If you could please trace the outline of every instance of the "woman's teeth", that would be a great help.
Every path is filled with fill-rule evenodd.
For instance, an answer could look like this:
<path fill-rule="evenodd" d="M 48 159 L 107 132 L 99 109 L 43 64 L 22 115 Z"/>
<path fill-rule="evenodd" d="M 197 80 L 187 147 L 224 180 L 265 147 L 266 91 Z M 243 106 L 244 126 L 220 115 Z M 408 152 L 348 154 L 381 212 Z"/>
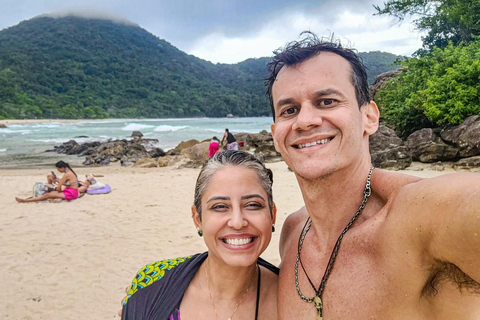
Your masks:
<path fill-rule="evenodd" d="M 252 242 L 253 242 L 253 238 L 230 238 L 226 239 L 223 239 L 223 242 L 230 245 L 234 245 L 238 246 L 248 244 Z"/>

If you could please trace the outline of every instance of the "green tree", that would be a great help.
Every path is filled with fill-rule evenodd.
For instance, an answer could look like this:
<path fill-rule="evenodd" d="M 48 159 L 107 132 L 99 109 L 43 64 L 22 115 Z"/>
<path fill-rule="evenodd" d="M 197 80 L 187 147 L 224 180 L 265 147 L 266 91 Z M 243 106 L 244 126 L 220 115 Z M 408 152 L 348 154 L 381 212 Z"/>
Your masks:
<path fill-rule="evenodd" d="M 445 48 L 450 41 L 455 45 L 464 42 L 471 42 L 475 37 L 480 35 L 480 0 L 388 0 L 382 7 L 374 6 L 377 11 L 376 15 L 389 15 L 394 17 L 400 22 L 404 20 L 407 16 L 411 16 L 415 17 L 414 24 L 419 31 L 426 31 L 427 35 L 422 37 L 424 48 L 430 50 L 435 47 Z"/>
<path fill-rule="evenodd" d="M 416 130 L 426 127 L 438 127 L 448 124 L 459 124 L 467 117 L 473 115 L 480 115 L 480 87 L 478 83 L 480 76 L 480 42 L 471 42 L 470 44 L 455 46 L 450 43 L 445 49 L 435 48 L 430 54 L 420 57 L 412 58 L 403 63 L 404 71 L 397 77 L 390 80 L 376 95 L 376 100 L 382 111 L 385 123 L 395 129 L 400 135 L 404 137 Z"/>

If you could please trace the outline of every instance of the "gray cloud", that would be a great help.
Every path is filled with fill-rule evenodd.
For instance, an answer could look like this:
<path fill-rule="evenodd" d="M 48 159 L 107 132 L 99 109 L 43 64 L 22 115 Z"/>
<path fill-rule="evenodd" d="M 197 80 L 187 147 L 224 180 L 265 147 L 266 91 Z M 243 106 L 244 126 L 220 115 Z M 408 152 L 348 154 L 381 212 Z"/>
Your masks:
<path fill-rule="evenodd" d="M 357 14 L 363 14 L 370 19 L 374 11 L 372 3 L 381 4 L 384 0 L 275 0 L 212 0 L 208 1 L 188 0 L 85 0 L 41 0 L 37 1 L 17 0 L 0 0 L 0 29 L 14 25 L 24 20 L 43 14 L 51 14 L 58 15 L 73 12 L 77 15 L 97 17 L 107 17 L 117 21 L 129 21 L 139 25 L 159 37 L 165 39 L 181 49 L 188 52 L 192 49 L 197 40 L 213 34 L 220 34 L 226 38 L 243 38 L 254 37 L 266 25 L 270 26 L 272 21 L 276 21 L 281 17 L 287 19 L 294 14 L 300 14 L 310 21 L 317 21 L 316 25 L 327 26 L 322 30 L 313 30 L 324 36 L 328 30 L 337 34 L 338 30 L 328 27 L 336 24 L 342 12 L 347 11 Z M 357 27 L 352 26 L 349 31 L 346 26 L 342 26 L 344 31 L 355 32 Z"/>

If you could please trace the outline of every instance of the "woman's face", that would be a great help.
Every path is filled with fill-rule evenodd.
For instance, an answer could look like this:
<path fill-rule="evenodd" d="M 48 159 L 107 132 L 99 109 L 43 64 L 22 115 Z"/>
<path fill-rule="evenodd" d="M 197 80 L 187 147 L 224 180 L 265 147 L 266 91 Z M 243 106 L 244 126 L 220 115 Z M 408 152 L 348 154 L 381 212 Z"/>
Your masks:
<path fill-rule="evenodd" d="M 209 251 L 209 257 L 232 266 L 249 266 L 255 263 L 258 258 L 268 245 L 271 239 L 272 225 L 275 221 L 276 210 L 274 206 L 272 216 L 270 213 L 267 194 L 254 171 L 244 167 L 234 166 L 223 168 L 216 172 L 209 183 L 201 199 L 202 211 L 202 222 L 194 207 L 191 208 L 194 215 L 194 222 L 203 232 L 203 236 Z"/>
<path fill-rule="evenodd" d="M 64 173 L 65 172 L 65 168 L 57 167 L 56 168 L 59 172 Z"/>

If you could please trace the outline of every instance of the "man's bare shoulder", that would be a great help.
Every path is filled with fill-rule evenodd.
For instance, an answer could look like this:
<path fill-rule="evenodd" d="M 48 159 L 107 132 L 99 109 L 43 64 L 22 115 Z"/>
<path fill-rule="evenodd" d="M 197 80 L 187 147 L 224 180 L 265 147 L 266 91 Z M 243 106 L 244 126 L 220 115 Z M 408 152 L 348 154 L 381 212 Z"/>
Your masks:
<path fill-rule="evenodd" d="M 300 228 L 300 226 L 304 224 L 308 216 L 308 213 L 305 207 L 303 207 L 298 210 L 290 214 L 286 219 L 283 224 L 280 240 L 280 247 L 279 245 L 280 252 L 280 256 L 283 257 L 284 250 L 289 241 L 296 236 L 298 232 L 295 232 L 296 229 Z"/>

